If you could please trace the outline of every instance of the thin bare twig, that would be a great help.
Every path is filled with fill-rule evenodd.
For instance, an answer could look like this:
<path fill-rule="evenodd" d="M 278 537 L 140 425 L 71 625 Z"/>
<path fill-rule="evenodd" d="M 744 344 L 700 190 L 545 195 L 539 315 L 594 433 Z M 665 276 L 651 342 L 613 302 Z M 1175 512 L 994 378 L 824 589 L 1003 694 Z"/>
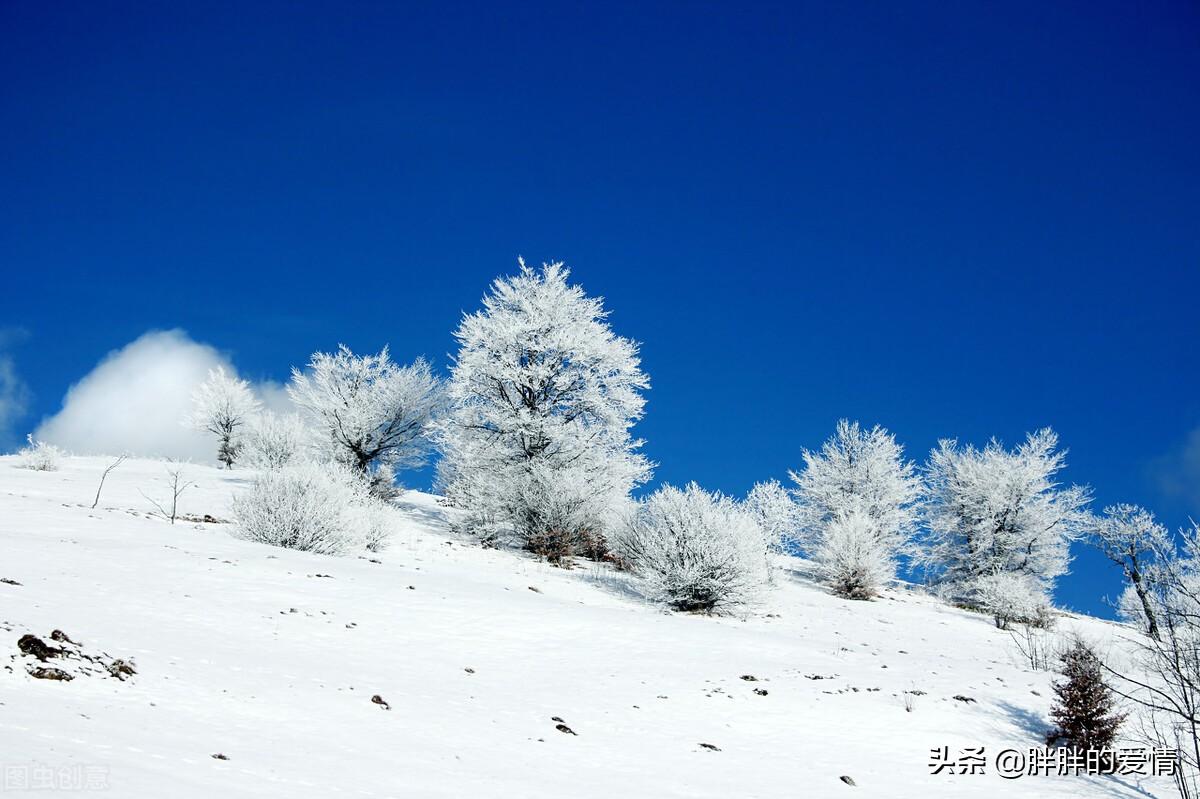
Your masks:
<path fill-rule="evenodd" d="M 111 471 L 119 467 L 127 458 L 127 454 L 122 454 L 112 463 L 103 470 L 91 509 L 95 509 L 97 507 L 105 481 Z"/>

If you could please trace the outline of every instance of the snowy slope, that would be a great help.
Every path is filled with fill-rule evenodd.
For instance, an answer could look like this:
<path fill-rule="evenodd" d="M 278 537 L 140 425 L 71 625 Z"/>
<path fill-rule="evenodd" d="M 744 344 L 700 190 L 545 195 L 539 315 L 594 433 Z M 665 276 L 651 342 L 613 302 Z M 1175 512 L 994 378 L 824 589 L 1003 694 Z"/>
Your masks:
<path fill-rule="evenodd" d="M 665 614 L 639 600 L 626 577 L 592 565 L 562 571 L 513 552 L 486 550 L 451 537 L 435 498 L 413 492 L 401 500 L 402 530 L 378 558 L 313 556 L 234 540 L 223 523 L 167 522 L 147 515 L 166 492 L 163 463 L 131 460 L 112 473 L 98 509 L 89 509 L 104 458 L 70 458 L 60 472 L 31 473 L 0 457 L 0 576 L 20 583 L 0 585 L 0 766 L 21 778 L 50 768 L 85 774 L 118 797 L 754 797 L 1169 796 L 1169 780 L 929 775 L 931 747 L 1034 747 L 1047 726 L 1050 674 L 1021 668 L 1009 638 L 984 619 L 901 588 L 872 603 L 840 601 L 788 570 L 766 611 L 746 620 Z M 57 627 L 91 652 L 134 658 L 138 674 L 126 682 L 94 673 L 65 682 L 32 679 L 15 643 L 26 632 L 46 638 Z M 187 465 L 185 474 L 198 483 L 182 497 L 181 512 L 224 519 L 245 474 Z M 1071 617 L 1059 625 L 1105 643 L 1119 631 L 1111 623 Z M 924 691 L 906 713 L 902 692 Z M 577 734 L 559 732 L 555 716 Z"/>

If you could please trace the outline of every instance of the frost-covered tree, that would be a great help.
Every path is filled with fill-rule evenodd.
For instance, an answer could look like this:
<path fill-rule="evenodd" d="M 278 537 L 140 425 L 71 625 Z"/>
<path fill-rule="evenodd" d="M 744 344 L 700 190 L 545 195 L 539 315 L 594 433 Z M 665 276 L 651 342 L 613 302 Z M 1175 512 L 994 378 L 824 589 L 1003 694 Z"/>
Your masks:
<path fill-rule="evenodd" d="M 406 367 L 392 362 L 387 346 L 377 355 L 357 356 L 343 344 L 336 353 L 314 352 L 306 371 L 294 368 L 288 394 L 316 431 L 318 448 L 321 454 L 346 465 L 364 477 L 379 467 L 406 468 L 422 465 L 428 452 L 434 416 L 442 406 L 444 398 L 443 385 L 423 358 Z"/>
<path fill-rule="evenodd" d="M 218 440 L 218 460 L 228 468 L 232 468 L 240 453 L 242 445 L 241 434 L 245 427 L 261 408 L 261 404 L 255 396 L 248 382 L 226 373 L 222 366 L 208 372 L 208 379 L 193 392 L 193 410 L 187 421 L 194 429 L 215 435 Z"/>
<path fill-rule="evenodd" d="M 1139 709 L 1138 737 L 1150 746 L 1174 749 L 1179 755 L 1181 768 L 1175 779 L 1181 797 L 1191 798 L 1200 795 L 1200 525 L 1193 524 L 1192 528 L 1179 531 L 1182 554 L 1174 553 L 1156 564 L 1151 596 L 1158 636 L 1147 635 L 1126 639 L 1133 647 L 1132 662 L 1103 663 L 1104 670 L 1118 679 L 1112 687 L 1118 695 L 1135 703 Z"/>
<path fill-rule="evenodd" d="M 264 412 L 255 417 L 247 426 L 244 435 L 242 461 L 249 467 L 263 469 L 278 469 L 304 458 L 311 443 L 312 431 L 306 426 L 299 414 L 278 414 L 271 412 Z"/>
<path fill-rule="evenodd" d="M 389 531 L 391 509 L 370 495 L 366 484 L 353 468 L 338 463 L 301 460 L 279 468 L 258 473 L 248 489 L 234 498 L 235 535 L 244 539 L 275 546 L 324 554 L 342 554 L 360 547 L 379 549 L 384 545 Z"/>
<path fill-rule="evenodd" d="M 803 450 L 804 468 L 792 474 L 801 547 L 816 561 L 843 564 L 838 571 L 826 571 L 826 575 L 843 574 L 849 565 L 846 559 L 854 552 L 861 559 L 853 569 L 872 576 L 876 583 L 870 590 L 894 577 L 896 558 L 909 550 L 916 528 L 922 484 L 913 464 L 903 458 L 903 449 L 889 432 L 878 425 L 866 430 L 856 422 L 840 420 L 833 435 L 818 452 Z M 863 591 L 849 588 L 839 576 L 842 593 L 857 595 Z"/>
<path fill-rule="evenodd" d="M 1048 595 L 1056 578 L 1066 572 L 1069 562 L 1069 545 L 1084 532 L 1092 516 L 1086 510 L 1091 496 L 1087 487 L 1061 487 L 1054 479 L 1065 466 L 1065 451 L 1056 451 L 1058 436 L 1049 428 L 1030 434 L 1022 444 L 1010 451 L 993 439 L 985 448 L 961 447 L 954 440 L 943 440 L 931 453 L 926 476 L 929 494 L 925 515 L 928 537 L 919 559 L 934 580 L 948 594 L 967 603 L 979 589 L 978 580 L 1011 572 L 1028 577 L 1044 597 Z"/>
<path fill-rule="evenodd" d="M 767 535 L 773 550 L 781 550 L 794 541 L 797 533 L 798 521 L 798 509 L 787 490 L 777 480 L 771 479 L 754 485 L 744 501 L 745 508 L 753 517 L 758 525 Z"/>
<path fill-rule="evenodd" d="M 1158 523 L 1152 513 L 1136 505 L 1119 504 L 1104 508 L 1103 516 L 1095 523 L 1094 538 L 1097 546 L 1107 557 L 1121 568 L 1138 605 L 1137 612 L 1144 621 L 1148 634 L 1156 640 L 1159 636 L 1157 620 L 1152 597 L 1154 591 L 1152 583 L 1159 563 L 1171 558 L 1175 547 L 1165 526 Z"/>
<path fill-rule="evenodd" d="M 617 550 L 646 582 L 650 596 L 676 610 L 691 612 L 728 612 L 754 604 L 770 584 L 769 537 L 758 525 L 750 512 L 733 500 L 718 493 L 708 493 L 693 482 L 683 490 L 667 485 L 654 492 L 629 520 L 617 539 Z"/>
<path fill-rule="evenodd" d="M 524 546 L 556 562 L 570 554 L 599 551 L 629 501 L 630 490 L 648 479 L 652 465 L 637 451 L 642 442 L 631 437 L 631 428 L 642 416 L 648 379 L 640 368 L 637 344 L 612 333 L 601 298 L 588 297 L 579 286 L 568 283 L 569 271 L 557 262 L 537 271 L 520 262 L 520 274 L 495 280 L 481 310 L 464 317 L 455 335 L 460 346 L 448 385 L 451 407 L 438 432 L 443 458 L 439 465 L 439 482 L 449 502 L 468 511 L 462 526 L 488 540 L 513 533 Z"/>

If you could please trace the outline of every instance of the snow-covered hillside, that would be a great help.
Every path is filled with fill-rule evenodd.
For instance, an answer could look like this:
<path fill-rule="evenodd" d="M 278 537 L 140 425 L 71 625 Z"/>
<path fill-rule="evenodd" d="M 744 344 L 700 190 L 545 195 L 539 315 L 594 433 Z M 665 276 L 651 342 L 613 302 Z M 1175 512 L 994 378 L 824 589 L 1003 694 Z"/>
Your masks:
<path fill-rule="evenodd" d="M 874 602 L 841 601 L 803 578 L 799 561 L 782 571 L 769 606 L 746 620 L 665 613 L 639 599 L 628 577 L 589 563 L 569 571 L 545 565 L 519 552 L 488 550 L 451 536 L 436 498 L 413 492 L 398 501 L 405 522 L 388 551 L 336 559 L 237 541 L 229 533 L 230 500 L 249 475 L 190 465 L 179 511 L 189 517 L 172 525 L 150 513 L 169 495 L 164 463 L 132 459 L 111 473 L 97 509 L 89 509 L 105 458 L 69 458 L 58 472 L 32 472 L 0 459 L 0 759 L 7 795 L 21 795 L 21 783 L 81 777 L 116 797 L 755 797 L 1168 796 L 1169 779 L 1064 777 L 930 774 L 930 749 L 1036 747 L 1048 725 L 1051 674 L 1023 668 L 1010 638 L 982 616 L 951 608 L 914 590 L 896 589 Z M 37 661 L 18 652 L 17 639 L 30 632 L 48 642 L 58 628 L 101 664 L 131 658 L 138 673 L 122 681 L 81 661 L 54 661 L 78 675 L 70 682 L 34 679 L 27 672 Z M 1110 622 L 1067 617 L 1058 624 L 1106 645 L 1120 630 Z"/>

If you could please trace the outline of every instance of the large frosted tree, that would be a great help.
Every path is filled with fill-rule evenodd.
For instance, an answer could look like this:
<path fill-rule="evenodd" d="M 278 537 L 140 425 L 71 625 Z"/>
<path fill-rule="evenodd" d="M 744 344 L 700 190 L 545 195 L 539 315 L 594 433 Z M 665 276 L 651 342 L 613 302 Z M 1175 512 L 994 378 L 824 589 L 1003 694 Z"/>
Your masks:
<path fill-rule="evenodd" d="M 314 352 L 306 372 L 295 368 L 287 393 L 317 432 L 320 453 L 351 468 L 364 477 L 375 476 L 374 485 L 386 491 L 394 468 L 421 466 L 429 449 L 432 420 L 444 402 L 443 386 L 423 358 L 406 367 L 393 362 L 386 347 L 376 355 L 357 356 L 343 344 L 336 353 Z"/>
<path fill-rule="evenodd" d="M 833 435 L 818 452 L 803 451 L 804 469 L 793 473 L 800 544 L 814 560 L 836 592 L 856 598 L 870 597 L 882 582 L 894 576 L 896 558 L 907 550 L 915 532 L 922 485 L 912 463 L 903 458 L 903 449 L 889 432 L 878 425 L 866 430 L 856 422 L 840 420 Z"/>
<path fill-rule="evenodd" d="M 1170 534 L 1165 527 L 1156 521 L 1154 514 L 1136 505 L 1120 504 L 1104 508 L 1103 516 L 1096 522 L 1093 536 L 1095 543 L 1108 558 L 1120 567 L 1129 583 L 1127 591 L 1132 593 L 1131 600 L 1136 600 L 1133 617 L 1143 623 L 1149 636 L 1157 640 L 1159 633 L 1155 603 L 1155 583 L 1162 564 L 1171 560 L 1174 555 L 1174 545 Z M 1127 608 L 1130 602 L 1121 603 Z"/>
<path fill-rule="evenodd" d="M 596 552 L 629 502 L 630 489 L 648 480 L 652 465 L 637 451 L 642 442 L 631 437 L 631 427 L 642 417 L 648 378 L 640 369 L 637 343 L 613 334 L 601 298 L 588 297 L 581 288 L 568 282 L 569 272 L 560 262 L 535 270 L 520 262 L 520 274 L 495 280 L 479 312 L 465 315 L 455 335 L 460 346 L 448 385 L 450 409 L 439 429 L 443 458 L 439 466 L 439 481 L 449 501 L 468 511 L 464 525 L 487 539 L 514 533 L 523 545 L 554 561 L 578 552 Z"/>
<path fill-rule="evenodd" d="M 959 446 L 955 440 L 943 440 L 932 452 L 926 472 L 930 498 L 925 512 L 928 537 L 921 561 L 929 568 L 935 581 L 954 597 L 967 601 L 980 601 L 985 595 L 992 597 L 986 604 L 1001 604 L 1008 585 L 1018 599 L 1035 589 L 1045 600 L 1057 577 L 1067 572 L 1070 545 L 1090 524 L 1088 488 L 1076 486 L 1061 487 L 1055 478 L 1065 465 L 1065 451 L 1057 450 L 1058 436 L 1048 428 L 1030 434 L 1016 449 L 1008 450 L 994 439 L 982 449 Z"/>
<path fill-rule="evenodd" d="M 209 371 L 208 378 L 193 392 L 193 411 L 186 421 L 195 429 L 213 434 L 218 439 L 218 460 L 228 468 L 232 468 L 240 453 L 242 446 L 242 432 L 261 409 L 261 404 L 254 395 L 248 382 L 226 373 L 222 366 Z"/>

